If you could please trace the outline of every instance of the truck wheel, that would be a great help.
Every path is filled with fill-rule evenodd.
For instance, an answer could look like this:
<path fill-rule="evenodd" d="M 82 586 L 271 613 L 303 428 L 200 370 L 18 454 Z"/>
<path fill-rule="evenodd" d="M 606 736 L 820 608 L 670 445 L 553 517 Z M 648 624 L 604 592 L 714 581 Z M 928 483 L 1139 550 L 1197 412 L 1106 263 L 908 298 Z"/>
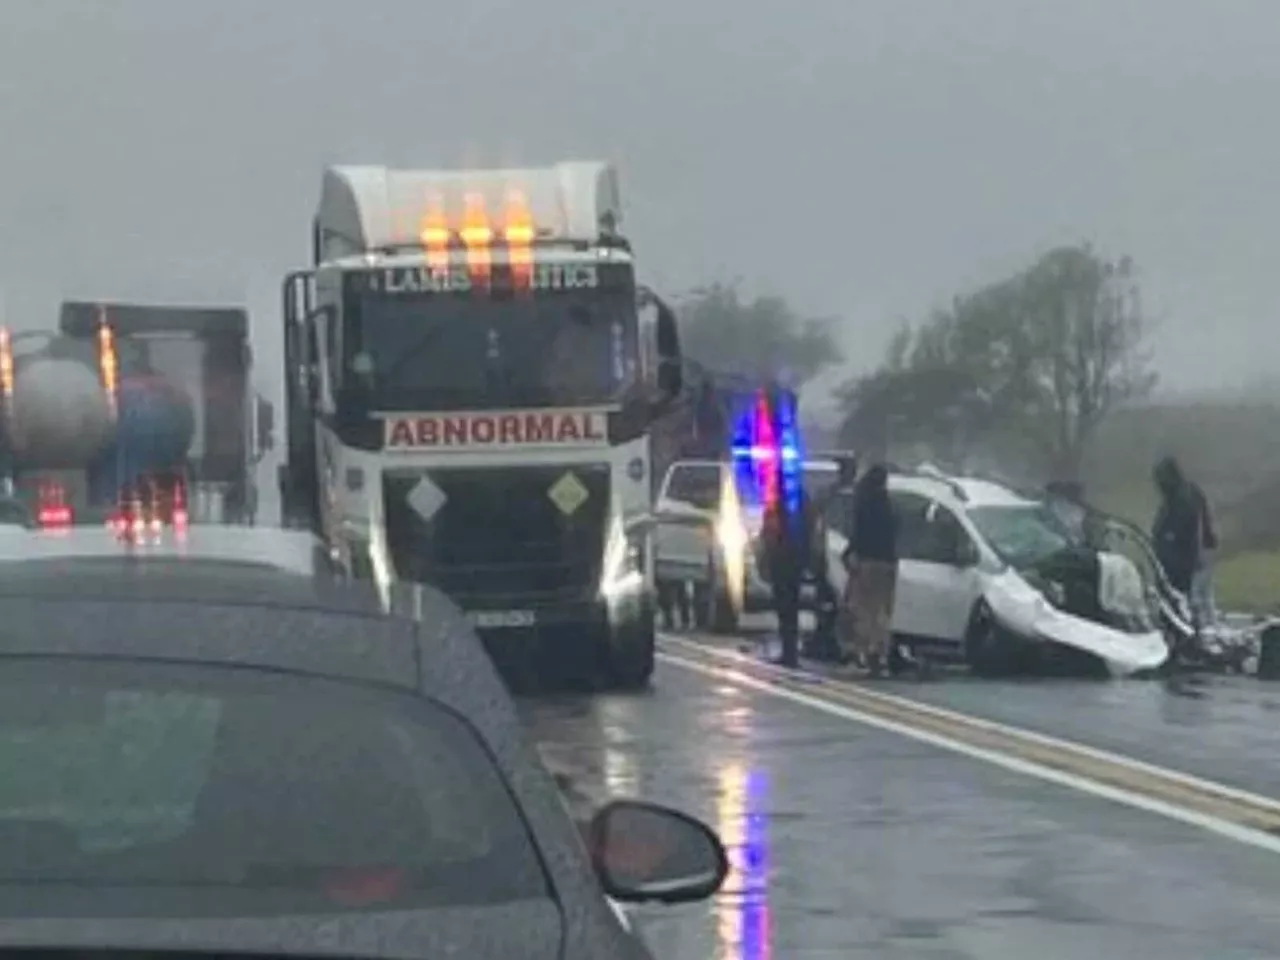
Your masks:
<path fill-rule="evenodd" d="M 635 620 L 618 626 L 607 651 L 604 676 L 608 689 L 626 692 L 641 691 L 649 686 L 655 668 L 656 646 L 656 632 L 653 614 L 651 608 Z"/>

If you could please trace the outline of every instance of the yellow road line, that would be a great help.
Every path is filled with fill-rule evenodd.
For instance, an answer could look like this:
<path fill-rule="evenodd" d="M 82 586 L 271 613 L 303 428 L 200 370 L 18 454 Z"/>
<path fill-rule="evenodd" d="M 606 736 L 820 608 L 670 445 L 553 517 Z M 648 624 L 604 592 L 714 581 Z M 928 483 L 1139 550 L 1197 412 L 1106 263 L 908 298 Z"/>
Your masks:
<path fill-rule="evenodd" d="M 739 653 L 666 636 L 660 643 L 665 655 L 686 665 L 698 665 L 728 681 L 749 681 L 749 686 L 786 692 L 796 698 L 838 708 L 842 716 L 921 735 L 936 744 L 990 759 L 993 755 L 1015 761 L 1035 776 L 1049 771 L 1080 783 L 1106 788 L 1250 831 L 1271 836 L 1280 853 L 1280 801 L 1116 754 L 1075 743 L 833 679 L 798 678 L 792 673 Z"/>

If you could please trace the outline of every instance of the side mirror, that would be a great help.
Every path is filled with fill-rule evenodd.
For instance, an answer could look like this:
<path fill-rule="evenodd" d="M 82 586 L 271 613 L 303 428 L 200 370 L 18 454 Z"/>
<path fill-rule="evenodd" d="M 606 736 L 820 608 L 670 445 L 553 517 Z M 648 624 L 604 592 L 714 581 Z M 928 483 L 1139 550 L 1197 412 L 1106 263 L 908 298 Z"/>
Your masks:
<path fill-rule="evenodd" d="M 658 363 L 657 372 L 657 385 L 663 397 L 676 398 L 683 389 L 683 367 L 677 318 L 671 307 L 654 295 L 653 302 L 657 312 L 656 327 L 656 343 Z"/>
<path fill-rule="evenodd" d="M 669 904 L 704 900 L 719 890 L 729 871 L 727 853 L 716 833 L 699 820 L 672 809 L 644 802 L 622 800 L 612 802 L 598 811 L 587 826 L 586 838 L 594 869 L 606 894 L 615 900 L 628 903 L 657 902 Z"/>

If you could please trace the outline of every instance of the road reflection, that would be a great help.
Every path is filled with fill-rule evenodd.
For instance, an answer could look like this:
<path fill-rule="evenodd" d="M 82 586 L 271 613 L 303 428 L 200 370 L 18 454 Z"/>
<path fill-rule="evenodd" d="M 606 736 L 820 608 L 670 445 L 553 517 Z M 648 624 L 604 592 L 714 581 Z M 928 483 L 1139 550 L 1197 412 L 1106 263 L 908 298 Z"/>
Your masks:
<path fill-rule="evenodd" d="M 728 851 L 731 869 L 715 908 L 720 951 L 718 955 L 726 960 L 770 960 L 772 944 L 769 901 L 769 856 L 768 818 L 765 809 L 768 787 L 767 773 L 739 761 L 727 763 L 720 771 L 716 816 L 716 827 Z"/>
<path fill-rule="evenodd" d="M 596 705 L 594 719 L 598 722 L 603 750 L 603 784 L 608 799 L 639 797 L 642 791 L 639 765 L 637 761 L 636 728 L 643 729 L 642 717 L 638 716 L 635 704 L 627 699 L 608 699 Z"/>

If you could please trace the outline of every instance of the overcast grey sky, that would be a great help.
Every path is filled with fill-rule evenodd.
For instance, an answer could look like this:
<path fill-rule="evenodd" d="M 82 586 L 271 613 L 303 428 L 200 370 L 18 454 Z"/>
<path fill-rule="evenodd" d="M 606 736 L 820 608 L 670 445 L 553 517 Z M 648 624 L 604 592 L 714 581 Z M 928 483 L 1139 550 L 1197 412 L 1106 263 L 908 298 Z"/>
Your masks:
<path fill-rule="evenodd" d="M 1238 381 L 1274 366 L 1280 224 L 1280 141 L 1273 99 L 1280 86 L 1280 0 L 796 0 L 790 4 L 736 0 L 366 0 L 0 0 L 0 294 L 14 326 L 45 325 L 62 295 L 172 299 L 247 298 L 274 359 L 279 276 L 308 257 L 309 222 L 325 162 L 382 162 L 420 166 L 541 162 L 568 156 L 605 156 L 621 163 L 630 228 L 651 280 L 672 291 L 712 278 L 743 277 L 751 290 L 779 292 L 807 311 L 840 315 L 850 356 L 864 365 L 878 359 L 895 317 L 918 317 L 956 292 L 1013 269 L 1054 243 L 1089 238 L 1107 252 L 1133 254 L 1143 271 L 1148 305 L 1163 318 L 1158 352 L 1169 383 L 1189 387 Z"/>

